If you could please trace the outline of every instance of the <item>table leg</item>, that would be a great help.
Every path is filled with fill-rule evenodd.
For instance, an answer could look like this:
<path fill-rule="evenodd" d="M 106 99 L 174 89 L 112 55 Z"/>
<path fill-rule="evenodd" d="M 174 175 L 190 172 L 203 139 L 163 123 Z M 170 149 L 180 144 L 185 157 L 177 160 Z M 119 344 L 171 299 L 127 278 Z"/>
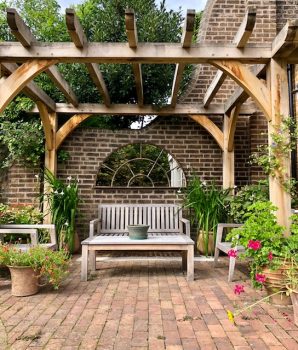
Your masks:
<path fill-rule="evenodd" d="M 90 251 L 89 252 L 89 261 L 91 269 L 91 272 L 95 272 L 96 270 L 96 251 L 92 250 Z"/>
<path fill-rule="evenodd" d="M 194 247 L 193 245 L 189 245 L 188 247 L 187 254 L 187 280 L 189 281 L 193 281 L 194 279 Z"/>
<path fill-rule="evenodd" d="M 88 249 L 88 245 L 82 245 L 82 253 L 81 270 L 81 281 L 87 281 L 88 269 L 88 254 L 89 250 Z"/>
<path fill-rule="evenodd" d="M 181 251 L 182 261 L 182 269 L 183 271 L 187 271 L 187 251 L 183 250 Z"/>

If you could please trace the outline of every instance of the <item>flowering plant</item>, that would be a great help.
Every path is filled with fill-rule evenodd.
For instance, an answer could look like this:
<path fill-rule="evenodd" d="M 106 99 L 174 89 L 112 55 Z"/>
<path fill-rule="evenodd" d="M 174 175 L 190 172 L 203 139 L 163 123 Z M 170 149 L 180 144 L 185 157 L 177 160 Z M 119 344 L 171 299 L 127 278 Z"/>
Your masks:
<path fill-rule="evenodd" d="M 69 176 L 67 179 L 67 184 L 58 179 L 46 168 L 44 175 L 48 185 L 46 193 L 42 196 L 48 201 L 53 224 L 55 224 L 58 235 L 59 246 L 64 248 L 66 245 L 72 254 L 74 247 L 75 225 L 75 221 L 80 201 L 79 197 L 78 180 Z"/>
<path fill-rule="evenodd" d="M 38 272 L 39 276 L 45 278 L 56 290 L 58 288 L 64 278 L 68 273 L 68 269 L 70 260 L 67 252 L 63 250 L 57 251 L 53 251 L 43 247 L 38 246 L 32 247 L 27 251 L 22 251 L 15 246 L 1 243 L 0 246 L 0 265 L 13 266 L 13 267 L 22 266 L 27 266 L 33 268 L 33 270 Z"/>
<path fill-rule="evenodd" d="M 250 258 L 250 275 L 253 286 L 260 289 L 266 281 L 266 276 L 263 272 L 264 266 L 274 271 L 282 264 L 284 260 L 293 256 L 298 259 L 298 219 L 297 215 L 293 215 L 291 229 L 292 234 L 288 237 L 283 236 L 284 228 L 277 223 L 275 212 L 277 208 L 273 206 L 271 202 L 257 202 L 248 208 L 248 212 L 245 216 L 246 220 L 243 226 L 232 230 L 227 236 L 227 239 L 231 240 L 233 246 L 239 244 L 246 248 L 245 252 L 240 256 Z M 229 253 L 230 256 L 236 257 L 237 253 L 232 249 Z"/>
<path fill-rule="evenodd" d="M 0 202 L 0 224 L 36 224 L 41 223 L 43 218 L 43 214 L 37 209 L 33 205 L 23 204 L 7 205 Z"/>

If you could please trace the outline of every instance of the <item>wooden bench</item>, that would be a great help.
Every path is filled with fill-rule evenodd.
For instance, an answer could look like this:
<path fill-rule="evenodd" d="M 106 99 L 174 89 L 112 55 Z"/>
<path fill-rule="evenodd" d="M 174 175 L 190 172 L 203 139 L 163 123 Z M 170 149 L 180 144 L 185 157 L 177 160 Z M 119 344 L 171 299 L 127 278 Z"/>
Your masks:
<path fill-rule="evenodd" d="M 41 245 L 39 246 L 45 247 L 49 249 L 55 250 L 57 247 L 57 243 L 55 225 L 49 224 L 2 224 L 0 227 L 0 239 L 3 240 L 3 236 L 7 234 L 30 235 L 31 242 L 27 244 L 16 244 L 16 247 L 24 251 L 28 249 L 32 246 Z M 50 242 L 46 243 L 38 242 L 38 229 L 48 229 L 50 237 Z"/>
<path fill-rule="evenodd" d="M 88 269 L 88 262 L 91 266 L 91 270 L 95 272 L 96 266 L 96 251 L 117 251 L 121 250 L 132 251 L 180 251 L 182 256 L 182 268 L 187 271 L 187 280 L 194 280 L 194 242 L 190 238 L 190 225 L 189 220 L 182 218 L 182 213 L 181 208 L 175 205 L 155 204 L 146 205 L 134 204 L 125 205 L 125 204 L 116 205 L 112 204 L 101 204 L 98 208 L 98 218 L 90 222 L 90 227 L 89 238 L 81 242 L 82 248 L 81 281 L 87 281 Z M 128 234 L 127 225 L 145 224 L 150 226 L 148 232 L 148 239 L 144 240 L 133 240 L 129 239 Z"/>

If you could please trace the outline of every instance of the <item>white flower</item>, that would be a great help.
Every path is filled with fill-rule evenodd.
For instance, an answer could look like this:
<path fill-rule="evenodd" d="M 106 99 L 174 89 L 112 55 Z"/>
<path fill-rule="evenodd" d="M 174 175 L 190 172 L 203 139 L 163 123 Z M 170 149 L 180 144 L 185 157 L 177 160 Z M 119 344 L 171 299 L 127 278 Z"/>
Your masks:
<path fill-rule="evenodd" d="M 68 176 L 67 179 L 69 181 L 71 181 L 72 177 L 70 176 Z"/>
<path fill-rule="evenodd" d="M 204 186 L 208 185 L 207 184 L 206 181 L 203 181 L 202 184 Z"/>
<path fill-rule="evenodd" d="M 235 185 L 234 188 L 235 189 L 238 187 Z"/>
<path fill-rule="evenodd" d="M 67 226 L 69 226 L 69 223 L 66 221 L 64 225 Z"/>
<path fill-rule="evenodd" d="M 181 193 L 181 189 L 178 189 L 177 192 L 179 195 Z"/>
<path fill-rule="evenodd" d="M 79 184 L 80 180 L 77 176 L 77 179 L 76 179 Z"/>
<path fill-rule="evenodd" d="M 58 191 L 56 190 L 55 189 L 54 194 L 58 194 Z"/>
<path fill-rule="evenodd" d="M 59 194 L 64 195 L 64 191 L 63 191 Z"/>
<path fill-rule="evenodd" d="M 38 179 L 39 177 L 39 175 L 38 174 L 33 175 L 36 176 L 34 177 Z"/>
<path fill-rule="evenodd" d="M 69 188 L 71 187 L 70 184 L 66 187 Z"/>

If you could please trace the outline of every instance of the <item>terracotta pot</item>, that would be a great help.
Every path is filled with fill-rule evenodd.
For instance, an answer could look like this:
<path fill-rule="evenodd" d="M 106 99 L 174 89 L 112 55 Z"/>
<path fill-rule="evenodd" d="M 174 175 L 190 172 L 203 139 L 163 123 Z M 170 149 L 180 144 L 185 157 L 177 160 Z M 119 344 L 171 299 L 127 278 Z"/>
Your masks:
<path fill-rule="evenodd" d="M 281 305 L 291 305 L 291 300 L 290 296 L 287 296 L 286 293 L 285 282 L 284 284 L 283 280 L 285 277 L 285 272 L 289 269 L 290 265 L 286 263 L 285 263 L 276 270 L 271 270 L 268 268 L 263 268 L 262 274 L 266 275 L 266 280 L 264 284 L 264 286 L 268 294 L 269 295 L 277 292 L 281 289 L 282 293 L 274 295 L 275 296 L 270 297 L 270 301 L 272 304 Z"/>
<path fill-rule="evenodd" d="M 30 267 L 22 266 L 8 266 L 10 271 L 11 277 L 12 288 L 11 289 L 11 294 L 14 296 L 27 296 L 36 294 L 38 291 L 38 273 Z"/>
<path fill-rule="evenodd" d="M 198 234 L 196 246 L 197 246 L 197 250 L 200 254 L 205 255 L 206 255 L 205 248 L 205 244 L 204 237 L 205 239 L 205 234 L 200 230 Z M 214 253 L 214 234 L 213 232 L 209 232 L 208 243 L 208 256 L 212 256 Z"/>
<path fill-rule="evenodd" d="M 294 322 L 297 327 L 298 325 L 298 291 L 293 291 L 290 295 L 292 301 L 294 316 Z"/>

